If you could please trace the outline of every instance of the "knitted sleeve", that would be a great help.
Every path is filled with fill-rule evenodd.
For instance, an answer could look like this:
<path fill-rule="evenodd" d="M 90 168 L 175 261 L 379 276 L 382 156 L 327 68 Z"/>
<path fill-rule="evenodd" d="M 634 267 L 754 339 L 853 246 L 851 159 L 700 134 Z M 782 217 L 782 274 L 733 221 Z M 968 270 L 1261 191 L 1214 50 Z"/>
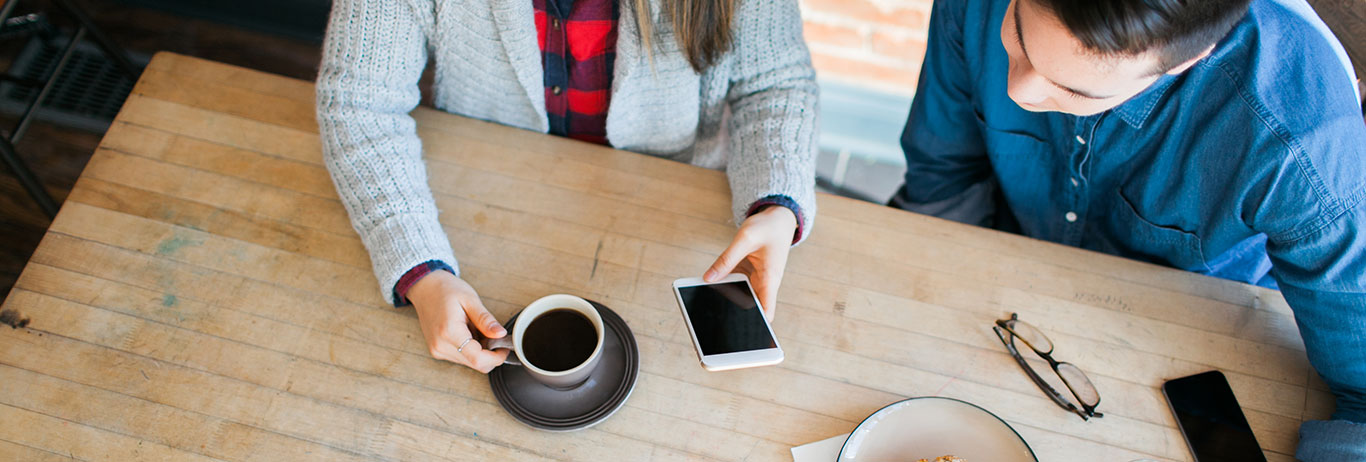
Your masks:
<path fill-rule="evenodd" d="M 419 80 L 427 61 L 427 33 L 432 27 L 432 6 L 419 0 L 335 0 L 330 18 L 316 88 L 317 113 L 325 163 L 353 226 L 368 251 L 383 298 L 393 304 L 393 288 L 404 272 L 428 260 L 450 262 L 458 275 L 454 253 L 438 220 L 438 211 L 428 184 L 415 122 L 409 114 L 420 101 Z"/>
<path fill-rule="evenodd" d="M 818 90 L 808 51 L 803 39 L 800 14 L 796 2 L 785 0 L 746 0 L 739 2 L 735 18 L 738 23 L 729 62 L 731 82 L 727 98 L 731 108 L 728 173 L 736 222 L 741 222 L 752 204 L 765 197 L 786 196 L 796 202 L 800 209 L 803 234 L 809 235 L 816 211 L 815 187 L 815 160 L 817 152 L 817 112 Z"/>

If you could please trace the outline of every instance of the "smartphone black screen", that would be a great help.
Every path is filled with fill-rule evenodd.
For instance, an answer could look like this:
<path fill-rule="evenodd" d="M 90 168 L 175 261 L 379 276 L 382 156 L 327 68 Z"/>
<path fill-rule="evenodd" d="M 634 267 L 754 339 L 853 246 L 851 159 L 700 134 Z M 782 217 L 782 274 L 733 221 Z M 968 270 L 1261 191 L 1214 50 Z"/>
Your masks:
<path fill-rule="evenodd" d="M 1194 455 L 1197 462 L 1266 462 L 1265 457 L 1224 375 L 1218 371 L 1212 371 L 1168 381 L 1163 386 L 1164 392 L 1177 418 L 1180 427 Z"/>
<path fill-rule="evenodd" d="M 765 321 L 748 283 L 743 281 L 677 288 L 703 355 L 710 355 L 773 348 L 776 344 L 767 327 Z"/>

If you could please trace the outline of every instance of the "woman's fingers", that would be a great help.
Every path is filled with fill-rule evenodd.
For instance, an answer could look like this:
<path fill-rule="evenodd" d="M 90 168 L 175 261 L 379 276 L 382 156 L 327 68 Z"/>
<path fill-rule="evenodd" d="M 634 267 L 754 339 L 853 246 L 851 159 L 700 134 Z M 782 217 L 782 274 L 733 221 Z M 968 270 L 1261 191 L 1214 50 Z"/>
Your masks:
<path fill-rule="evenodd" d="M 745 260 L 754 268 L 748 273 L 757 295 L 770 321 L 775 319 L 779 288 L 781 284 L 790 247 L 781 237 L 775 237 L 776 240 L 767 243 Z"/>
<path fill-rule="evenodd" d="M 470 365 L 463 353 L 474 345 L 478 345 L 478 341 L 474 339 L 467 327 L 459 320 L 453 318 L 439 330 L 429 346 L 430 352 L 433 357 L 466 365 Z M 462 350 L 461 344 L 465 344 Z"/>
<path fill-rule="evenodd" d="M 771 322 L 776 312 L 776 305 L 779 280 L 772 276 L 772 271 L 762 271 L 754 281 L 755 290 L 766 315 Z"/>
<path fill-rule="evenodd" d="M 483 348 L 473 333 L 479 332 L 481 337 L 498 338 L 507 335 L 507 331 L 485 307 L 472 287 L 449 272 L 437 271 L 423 278 L 409 290 L 409 296 L 415 306 L 423 334 L 427 341 L 429 352 L 434 358 L 464 365 L 485 373 L 503 363 L 509 353 L 504 350 L 490 351 Z"/>
<path fill-rule="evenodd" d="M 508 352 L 504 350 L 485 350 L 463 322 L 454 322 L 445 328 L 436 345 L 432 346 L 432 355 L 438 359 L 459 363 L 485 373 L 502 364 L 506 357 Z"/>
<path fill-rule="evenodd" d="M 779 246 L 768 251 L 756 254 L 754 259 L 756 268 L 750 276 L 757 295 L 770 321 L 774 320 L 779 291 L 785 267 L 787 246 Z"/>
<path fill-rule="evenodd" d="M 497 366 L 501 365 L 509 354 L 509 350 L 489 350 L 483 349 L 481 344 L 476 341 L 470 341 L 460 352 L 464 360 L 466 365 L 483 373 L 487 373 Z"/>
<path fill-rule="evenodd" d="M 476 293 L 465 294 L 460 301 L 463 310 L 471 325 L 472 325 L 487 338 L 500 338 L 507 335 L 507 331 L 485 307 L 477 294 Z"/>
<path fill-rule="evenodd" d="M 739 272 L 748 275 L 759 301 L 770 320 L 775 316 L 778 290 L 785 267 L 792 231 L 795 225 L 782 222 L 781 217 L 792 221 L 792 213 L 773 214 L 766 211 L 747 220 L 738 232 L 732 242 L 705 273 L 703 279 L 713 283 L 728 273 Z"/>
<path fill-rule="evenodd" d="M 733 272 L 737 266 L 752 252 L 757 248 L 747 237 L 747 234 L 741 229 L 731 243 L 704 274 L 703 279 L 708 282 L 714 282 Z"/>
<path fill-rule="evenodd" d="M 459 301 L 469 326 L 474 326 L 485 338 L 500 338 L 507 335 L 507 331 L 487 309 L 482 303 L 478 295 L 471 290 L 467 293 L 462 293 Z M 502 364 L 510 352 L 506 350 L 487 350 L 477 341 L 469 341 L 459 352 L 464 364 L 483 373 L 487 373 L 497 366 Z M 462 324 L 457 327 L 466 332 L 470 332 L 468 326 Z"/>

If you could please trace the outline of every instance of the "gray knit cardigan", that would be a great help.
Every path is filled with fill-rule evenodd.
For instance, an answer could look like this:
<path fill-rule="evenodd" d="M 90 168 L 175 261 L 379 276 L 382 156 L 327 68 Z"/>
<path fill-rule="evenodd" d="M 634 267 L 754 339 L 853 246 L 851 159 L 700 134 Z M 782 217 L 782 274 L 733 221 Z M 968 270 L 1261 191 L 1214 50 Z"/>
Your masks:
<path fill-rule="evenodd" d="M 330 19 L 316 89 L 317 112 L 325 162 L 352 223 L 368 251 L 384 298 L 392 302 L 394 285 L 406 271 L 428 260 L 442 260 L 458 269 L 450 243 L 441 226 L 421 156 L 422 148 L 411 113 L 420 101 L 418 81 L 430 57 L 435 64 L 435 107 L 452 113 L 543 133 L 548 131 L 540 53 L 531 0 L 335 0 Z M 814 191 L 818 92 L 804 39 L 796 0 L 738 0 L 732 50 L 699 76 L 677 46 L 669 21 L 659 18 L 660 0 L 653 0 L 655 53 L 648 57 L 639 38 L 632 0 L 620 0 L 620 19 L 611 97 L 606 123 L 607 140 L 616 148 L 727 170 L 736 224 L 754 201 L 772 195 L 790 196 L 801 208 L 804 234 L 810 231 L 816 210 Z"/>

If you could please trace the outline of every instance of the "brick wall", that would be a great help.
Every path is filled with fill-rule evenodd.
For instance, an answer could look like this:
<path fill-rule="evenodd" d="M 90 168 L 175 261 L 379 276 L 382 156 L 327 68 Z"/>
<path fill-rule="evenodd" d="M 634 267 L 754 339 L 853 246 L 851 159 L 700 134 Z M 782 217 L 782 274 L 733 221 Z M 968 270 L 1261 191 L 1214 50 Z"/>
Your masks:
<path fill-rule="evenodd" d="M 800 0 L 806 39 L 811 51 L 814 64 L 821 78 L 907 95 L 913 94 L 925 51 L 928 22 L 932 0 Z"/>

